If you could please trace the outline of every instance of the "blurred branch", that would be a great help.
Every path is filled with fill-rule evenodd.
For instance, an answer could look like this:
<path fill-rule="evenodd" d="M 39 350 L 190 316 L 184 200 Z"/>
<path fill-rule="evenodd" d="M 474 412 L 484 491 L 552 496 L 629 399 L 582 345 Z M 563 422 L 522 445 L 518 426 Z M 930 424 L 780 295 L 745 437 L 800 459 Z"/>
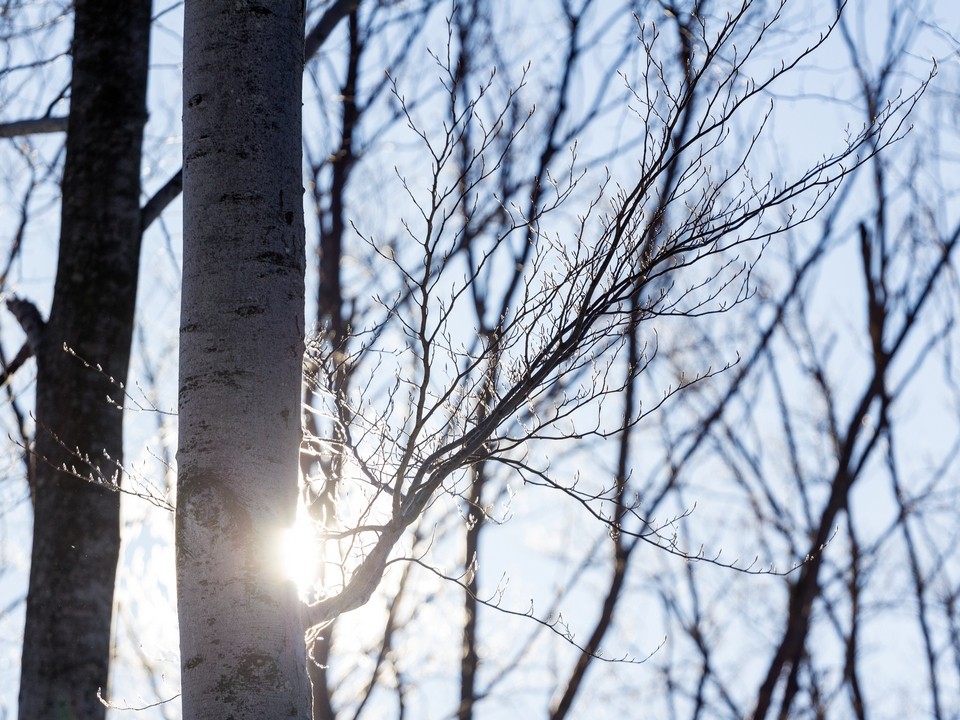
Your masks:
<path fill-rule="evenodd" d="M 68 117 L 40 117 L 42 118 L 29 119 L 4 123 L 0 123 L 0 138 L 11 138 L 19 136 L 35 134 L 45 134 L 63 132 L 67 130 Z"/>

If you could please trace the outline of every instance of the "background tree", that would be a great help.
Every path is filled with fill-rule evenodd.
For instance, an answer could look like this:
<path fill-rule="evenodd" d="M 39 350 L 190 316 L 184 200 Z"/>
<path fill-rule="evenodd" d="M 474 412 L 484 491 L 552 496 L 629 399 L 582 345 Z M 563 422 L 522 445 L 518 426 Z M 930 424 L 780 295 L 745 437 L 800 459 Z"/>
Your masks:
<path fill-rule="evenodd" d="M 634 375 L 650 368 L 651 351 L 632 348 L 642 362 L 628 365 L 622 386 L 611 380 L 621 367 L 613 357 L 638 322 L 711 313 L 749 297 L 749 265 L 731 265 L 716 256 L 735 247 L 712 242 L 729 232 L 737 246 L 751 237 L 764 238 L 815 217 L 826 195 L 815 196 L 808 209 L 785 208 L 783 225 L 759 223 L 759 213 L 778 207 L 780 183 L 738 196 L 731 178 L 721 173 L 715 186 L 706 168 L 714 153 L 735 167 L 747 160 L 725 157 L 710 133 L 736 125 L 734 112 L 771 85 L 762 79 L 737 91 L 734 80 L 716 87 L 707 80 L 709 63 L 737 57 L 730 77 L 749 76 L 754 56 L 732 56 L 733 43 L 758 48 L 776 23 L 753 24 L 745 12 L 705 31 L 697 13 L 678 17 L 677 47 L 695 60 L 675 67 L 658 61 L 661 35 L 641 36 L 640 55 L 647 53 L 645 94 L 635 96 L 639 107 L 662 97 L 668 110 L 641 115 L 642 183 L 612 200 L 613 211 L 599 222 L 600 245 L 591 244 L 589 215 L 567 229 L 576 242 L 544 230 L 550 204 L 536 204 L 529 214 L 515 198 L 528 188 L 503 181 L 502 168 L 513 169 L 513 141 L 528 118 L 511 107 L 515 97 L 509 89 L 497 100 L 498 85 L 485 79 L 458 105 L 463 55 L 439 55 L 437 62 L 451 110 L 443 128 L 418 124 L 423 112 L 408 111 L 407 118 L 435 164 L 431 179 L 406 185 L 425 226 L 406 242 L 370 237 L 367 263 L 396 262 L 402 272 L 395 294 L 381 294 L 384 318 L 354 329 L 360 347 L 352 354 L 321 347 L 317 368 L 344 368 L 367 391 L 344 409 L 332 384 L 337 370 L 317 373 L 326 412 L 345 440 L 332 440 L 333 453 L 343 445 L 361 489 L 341 504 L 355 514 L 321 535 L 342 542 L 340 558 L 347 558 L 341 595 L 330 593 L 330 580 L 314 608 L 316 620 L 365 600 L 405 522 L 412 524 L 428 506 L 438 509 L 426 522 L 443 526 L 455 515 L 437 496 L 466 497 L 458 472 L 482 462 L 500 463 L 530 484 L 561 489 L 619 537 L 642 539 L 682 556 L 690 556 L 660 526 L 643 518 L 676 502 L 673 484 L 659 487 L 641 512 L 622 494 L 629 488 L 624 471 L 606 486 L 598 478 L 564 480 L 525 458 L 537 444 L 572 438 L 602 440 L 634 425 L 646 412 L 606 424 L 595 404 L 632 384 Z M 483 308 L 490 288 L 500 289 L 518 265 L 524 281 L 505 313 L 489 312 L 495 343 L 478 345 L 462 334 L 463 308 Z M 786 196 L 819 187 L 818 173 L 837 162 L 842 174 L 861 161 L 852 154 L 829 158 L 795 184 L 784 182 Z M 574 183 L 554 185 L 551 202 L 566 200 L 580 189 Z M 410 366 L 384 358 L 401 342 L 408 342 Z M 624 575 L 622 559 L 609 595 L 614 606 Z M 702 261 L 702 280 L 683 279 L 693 261 Z M 568 712 L 570 697 L 561 691 L 556 708 L 558 715 Z M 526 406 L 514 426 L 512 401 L 519 397 Z M 466 335 L 484 337 L 482 314 Z M 404 515 L 403 504 L 418 497 L 424 504 Z M 724 208 L 721 215 L 701 214 L 693 208 Z M 480 369 L 490 364 L 497 376 L 492 384 Z M 407 467 L 414 474 L 412 494 L 403 478 Z M 374 648 L 376 669 L 382 667 L 383 648 Z M 571 698 L 584 671 L 571 676 Z M 395 632 L 394 612 L 390 610 L 387 637 Z M 581 207 L 604 206 L 580 195 Z M 596 628 L 595 646 L 611 620 Z M 350 581 L 350 552 L 359 568 Z M 429 199 L 418 203 L 414 188 L 421 188 Z M 552 449 L 542 454 L 552 460 L 565 455 Z M 576 30 L 580 19 L 571 9 L 570 27 Z M 462 691 L 460 713 L 472 696 Z M 758 236 L 738 230 L 756 227 Z M 570 424 L 586 420 L 588 430 Z M 451 20 L 450 38 L 459 37 Z M 887 130 L 897 135 L 897 120 Z M 880 146 L 891 136 L 879 134 Z"/>
<path fill-rule="evenodd" d="M 716 500 L 709 502 L 704 498 L 723 493 L 723 489 L 709 488 L 700 479 L 705 475 L 713 477 L 717 467 L 725 465 L 732 452 L 745 453 L 737 447 L 737 427 L 754 429 L 753 417 L 758 407 L 779 408 L 784 414 L 783 423 L 792 429 L 799 423 L 815 425 L 822 422 L 805 401 L 797 398 L 788 404 L 776 400 L 776 395 L 760 405 L 754 394 L 744 399 L 743 406 L 738 406 L 739 393 L 753 390 L 753 380 L 763 369 L 764 348 L 768 347 L 780 320 L 772 325 L 751 320 L 745 323 L 743 313 L 750 312 L 742 309 L 739 314 L 730 314 L 730 322 L 722 322 L 718 316 L 713 315 L 688 326 L 689 333 L 666 334 L 661 325 L 660 341 L 665 348 L 670 337 L 669 351 L 661 350 L 661 356 L 675 359 L 667 364 L 671 368 L 665 375 L 676 377 L 691 367 L 707 367 L 716 361 L 716 356 L 724 356 L 724 348 L 739 347 L 744 355 L 737 368 L 731 372 L 729 390 L 724 390 L 727 385 L 723 380 L 703 385 L 704 388 L 717 388 L 712 392 L 695 393 L 685 396 L 690 399 L 690 405 L 683 403 L 685 409 L 681 412 L 675 407 L 674 412 L 662 416 L 662 461 L 653 463 L 648 469 L 645 477 L 631 476 L 632 497 L 648 498 L 643 507 L 668 507 L 678 515 L 685 515 L 695 504 L 698 509 L 694 517 L 700 519 L 709 508 L 724 507 Z M 691 716 L 710 711 L 733 717 L 741 717 L 748 714 L 756 701 L 756 694 L 763 682 L 763 668 L 756 669 L 755 681 L 746 680 L 742 668 L 751 666 L 744 657 L 735 664 L 722 663 L 716 659 L 735 651 L 732 643 L 743 637 L 743 633 L 720 634 L 717 629 L 725 626 L 716 618 L 724 617 L 731 627 L 744 628 L 741 623 L 755 621 L 757 627 L 766 628 L 768 622 L 779 622 L 771 616 L 765 621 L 761 621 L 756 613 L 744 614 L 741 594 L 730 594 L 731 580 L 724 582 L 712 577 L 710 567 L 695 571 L 695 566 L 684 566 L 686 570 L 678 574 L 675 569 L 667 570 L 658 563 L 652 576 L 655 582 L 644 582 L 652 574 L 646 573 L 632 583 L 626 583 L 634 603 L 646 597 L 650 607 L 661 608 L 668 627 L 672 628 L 671 638 L 688 638 L 690 652 L 679 652 L 655 656 L 652 660 L 664 673 L 654 675 L 647 696 L 653 694 L 663 699 L 664 706 L 672 705 L 676 712 L 689 712 Z M 819 250 L 797 260 L 795 247 L 801 247 L 801 235 L 791 235 L 790 251 L 785 253 L 788 268 L 796 264 L 797 278 L 788 270 L 781 270 L 774 260 L 780 254 L 774 249 L 767 249 L 770 275 L 765 275 L 763 263 L 752 275 L 762 293 L 755 301 L 766 306 L 770 297 L 769 309 L 762 312 L 773 313 L 775 319 L 782 317 L 787 308 L 792 307 L 793 300 L 806 286 L 807 278 L 818 277 L 825 271 L 816 269 L 828 265 L 835 270 L 829 271 L 835 282 L 840 267 L 850 267 L 843 253 L 826 252 L 841 242 L 839 238 L 847 237 L 855 239 L 859 237 L 856 220 L 846 219 L 848 232 L 836 235 L 838 211 L 832 211 L 823 218 L 823 230 L 831 234 L 831 239 Z M 426 627 L 410 619 L 413 626 L 408 631 L 397 627 L 407 613 L 392 600 L 385 599 L 383 643 L 372 637 L 368 656 L 375 673 L 380 673 L 381 698 L 393 698 L 403 708 L 416 693 L 418 685 L 416 665 L 423 662 L 422 656 L 411 658 L 409 662 L 392 655 L 392 648 L 402 646 L 409 651 L 410 644 L 404 640 L 408 633 L 416 633 L 413 627 Z M 765 550 L 761 557 L 787 556 L 801 557 L 814 551 L 814 544 L 792 542 L 788 544 L 773 543 L 764 533 L 755 533 L 754 528 L 760 524 L 747 513 L 745 517 L 734 513 L 736 524 L 721 514 L 716 523 L 711 519 L 701 522 L 690 520 L 678 526 L 689 543 L 688 547 L 699 548 L 698 537 L 708 541 L 706 547 L 727 548 L 734 536 L 737 547 L 755 548 L 750 557 L 760 548 Z M 886 94 L 871 85 L 871 92 L 887 97 L 894 96 L 902 84 L 923 79 L 916 74 L 922 69 L 910 64 L 911 53 L 905 49 L 911 47 L 922 48 L 924 42 L 931 43 L 931 37 L 918 31 L 929 26 L 914 24 L 914 31 L 905 33 L 903 29 L 918 18 L 902 8 L 893 7 L 891 11 L 891 39 L 891 52 L 905 64 L 900 71 L 888 71 L 889 77 L 898 79 L 885 86 Z M 789 506 L 789 498 L 797 490 L 778 485 L 774 480 L 785 471 L 770 468 L 763 470 L 764 477 L 770 478 L 757 486 L 763 494 L 753 498 L 748 495 L 740 495 L 744 469 L 731 469 L 731 491 L 740 501 L 739 507 L 746 510 L 758 507 L 761 501 L 776 503 L 776 511 L 764 514 L 762 528 L 778 528 L 783 523 L 775 519 Z M 915 273 L 906 279 L 900 297 L 909 296 L 909 288 L 923 289 L 928 286 L 928 279 L 934 281 L 932 287 L 944 287 L 934 280 L 951 265 L 950 253 L 941 254 L 936 248 L 936 240 L 931 239 L 931 252 L 936 261 L 932 266 L 922 262 L 915 265 Z M 832 694 L 821 685 L 823 679 L 806 684 L 802 682 L 791 691 L 794 699 L 787 703 L 788 708 L 796 699 L 797 687 L 804 698 L 801 706 L 827 708 L 843 717 L 844 707 L 840 700 L 846 696 Z M 356 686 L 341 682 L 341 697 L 350 697 L 351 688 L 356 688 L 358 705 L 352 707 L 348 701 L 344 711 L 347 717 L 355 711 L 363 711 L 368 707 L 369 685 L 359 681 Z M 775 28 L 769 31 L 782 39 L 794 37 L 793 28 L 803 27 L 809 21 L 802 21 L 794 15 L 789 15 L 779 31 Z M 852 190 L 840 194 L 845 212 L 850 212 L 854 206 L 863 207 L 862 198 Z M 762 449 L 769 440 L 770 425 L 761 424 L 756 427 L 756 441 L 750 441 L 755 448 Z M 818 646 L 821 665 L 845 654 L 836 650 L 836 645 Z M 649 392 L 656 394 L 669 382 L 662 373 L 650 373 L 647 378 L 653 378 L 647 386 Z M 772 581 L 762 582 L 755 579 L 752 584 L 744 582 L 743 587 L 764 588 L 754 592 L 769 592 L 774 598 L 779 589 Z M 576 578 L 577 574 L 584 575 L 583 565 L 571 559 L 570 583 L 573 589 L 582 578 Z M 658 446 L 647 432 L 641 440 L 635 440 L 635 447 L 646 449 L 648 459 L 652 447 Z M 467 568 L 470 572 L 463 576 L 468 587 L 477 582 L 474 575 L 476 556 L 471 558 L 468 554 Z M 850 678 L 856 662 L 863 662 L 861 653 L 851 652 L 847 664 L 849 668 L 840 676 Z M 911 144 L 897 146 L 896 157 L 915 157 L 918 149 Z M 444 525 L 435 515 L 430 519 L 435 523 L 426 531 L 434 534 L 435 544 L 439 543 L 437 535 L 442 537 Z M 758 449 L 746 454 L 743 460 L 755 475 L 760 469 L 755 465 Z M 857 8 L 848 8 L 848 22 L 863 22 L 866 16 L 859 13 Z M 864 113 L 864 117 L 872 119 L 883 104 L 874 100 Z M 923 327 L 934 332 L 931 341 L 943 336 L 936 329 L 938 324 L 927 325 L 920 319 L 914 327 Z M 487 661 L 510 668 L 512 659 L 492 658 L 488 650 L 485 656 Z M 416 603 L 408 589 L 397 602 L 412 608 Z M 808 493 L 819 484 L 816 477 L 799 480 Z M 585 564 L 599 564 L 603 558 L 592 551 L 584 559 Z M 797 304 L 797 309 L 813 317 L 810 300 Z M 490 685 L 491 691 L 499 683 L 503 688 L 503 678 L 495 671 L 487 670 L 493 674 L 494 680 Z M 697 532 L 698 526 L 705 529 L 719 527 L 725 528 L 724 536 L 717 532 Z M 927 142 L 936 128 L 925 129 L 921 136 L 923 142 Z M 794 352 L 789 344 L 781 348 L 780 353 L 789 358 Z M 812 461 L 819 462 L 823 459 L 822 450 L 809 454 Z M 768 295 L 775 287 L 782 287 L 785 295 L 777 297 Z M 412 538 L 410 556 L 419 557 L 418 546 Z M 834 91 L 838 97 L 844 99 L 850 96 L 843 85 L 841 90 Z M 674 8 L 680 28 L 685 18 L 679 8 Z M 542 662 L 542 653 L 532 652 L 531 662 Z M 485 597 L 496 597 L 500 589 L 494 585 Z M 701 346 L 708 348 L 711 354 L 707 356 L 693 350 Z M 833 342 L 837 334 L 828 332 L 823 337 L 826 342 Z M 562 697 L 563 683 L 559 679 L 556 683 L 558 698 Z M 952 457 L 950 450 L 954 445 L 947 443 L 944 461 Z M 496 507 L 496 503 L 487 503 L 482 517 Z M 841 574 L 835 576 L 838 584 L 849 582 L 847 577 Z M 843 61 L 829 55 L 830 62 L 842 67 Z M 751 340 L 749 331 L 755 328 L 759 334 L 756 340 Z M 812 678 L 825 678 L 823 671 L 813 671 Z M 828 695 L 836 698 L 830 706 L 822 699 Z M 862 30 L 850 33 L 855 37 L 864 37 L 867 33 Z M 662 24 L 660 43 L 668 37 L 662 30 L 670 24 Z M 352 673 L 345 668 L 344 674 L 361 675 L 363 671 L 354 669 Z M 674 691 L 668 691 L 657 681 L 666 677 L 665 684 Z M 738 604 L 720 602 L 725 596 L 735 600 Z M 604 703 L 611 703 L 611 693 L 603 694 Z M 748 352 L 753 342 L 757 342 L 758 352 Z M 937 477 L 942 477 L 942 469 L 950 465 L 938 465 Z M 535 514 L 543 515 L 543 504 L 538 504 Z M 475 527 L 475 517 L 467 521 L 467 527 Z M 357 667 L 354 661 L 344 661 L 344 666 Z M 495 567 L 503 567 L 503 560 L 498 556 Z M 730 615 L 741 617 L 737 623 L 730 622 Z M 727 420 L 727 413 L 735 413 L 736 420 Z M 785 445 L 796 448 L 796 438 Z M 864 512 L 870 512 L 868 499 L 864 504 Z M 476 515 L 475 510 L 464 511 L 464 515 Z M 550 457 L 566 456 L 562 453 L 553 452 Z M 464 507 L 472 508 L 466 495 Z M 949 227 L 942 237 L 951 238 Z M 471 284 L 468 292 L 473 293 L 473 288 L 481 283 Z M 944 616 L 944 628 L 949 627 L 949 620 Z M 925 277 L 928 267 L 935 275 Z M 838 34 L 832 40 L 839 43 L 842 37 Z M 891 196 L 889 189 L 878 197 Z M 614 619 L 612 626 L 616 628 L 622 625 Z M 888 646 L 891 652 L 899 652 L 895 646 Z M 523 643 L 520 648 L 527 651 L 530 647 Z M 529 680 L 522 687 L 530 691 Z M 830 70 L 839 75 L 839 71 L 831 65 Z M 501 616 L 495 624 L 505 624 Z M 840 314 L 836 314 L 833 321 L 840 321 Z M 728 679 L 724 677 L 724 672 L 732 672 Z M 543 112 L 543 103 L 538 103 L 538 109 Z M 378 278 L 385 278 L 387 273 L 379 273 Z M 756 627 L 745 635 L 750 636 L 756 631 Z M 923 55 L 924 51 L 917 48 L 916 54 Z M 782 112 L 774 116 L 782 121 Z M 768 605 L 762 604 L 757 609 L 766 609 Z M 805 666 L 811 660 L 804 660 L 800 665 Z M 850 333 L 845 331 L 844 336 L 852 339 Z M 426 592 L 433 594 L 437 589 L 432 588 Z M 518 573 L 514 572 L 513 579 L 516 583 Z M 945 306 L 941 302 L 936 305 L 941 309 Z M 519 518 L 513 518 L 512 523 L 520 522 Z M 501 573 L 493 571 L 494 579 Z M 933 217 L 925 210 L 922 215 Z M 839 539 L 835 539 L 836 547 L 840 546 Z M 469 604 L 470 592 L 465 592 Z M 811 334 L 820 338 L 819 331 Z M 946 597 L 950 597 L 949 590 L 945 589 Z M 450 36 L 459 37 L 454 30 Z M 628 624 L 632 633 L 637 630 Z M 942 656 L 943 650 L 937 650 L 938 655 Z M 787 99 L 788 108 L 793 101 Z M 732 359 L 736 359 L 736 355 L 727 355 Z M 469 632 L 470 623 L 464 626 Z M 463 657 L 470 658 L 469 654 L 465 652 Z M 916 167 L 922 167 L 922 163 L 916 163 Z M 614 562 L 610 569 L 618 567 Z M 822 326 L 823 319 L 816 322 Z M 439 652 L 436 648 L 432 648 L 435 654 Z M 840 407 L 831 412 L 840 412 Z M 497 67 L 510 66 L 506 63 Z M 943 345 L 944 351 L 950 345 Z M 927 390 L 920 390 L 922 396 Z M 778 382 L 784 383 L 782 376 Z M 815 532 L 810 537 L 817 538 Z M 596 455 L 603 456 L 599 450 Z M 584 440 L 578 437 L 580 444 Z M 336 663 L 336 651 L 333 656 Z M 764 277 L 766 282 L 759 282 Z M 836 392 L 831 397 L 838 397 Z M 829 551 L 824 559 L 829 558 Z M 757 640 L 762 643 L 763 637 Z"/>
<path fill-rule="evenodd" d="M 150 21 L 149 2 L 77 2 L 75 12 L 70 110 L 62 186 L 60 246 L 54 298 L 48 322 L 44 325 L 37 310 L 21 299 L 8 302 L 27 333 L 26 348 L 37 357 L 36 435 L 30 462 L 34 516 L 32 552 L 21 670 L 19 717 L 26 719 L 57 716 L 103 717 L 105 711 L 96 693 L 107 684 L 114 582 L 120 546 L 119 497 L 115 490 L 123 460 L 122 416 L 106 399 L 127 376 L 137 284 L 140 238 L 140 152 L 144 122 Z M 97 363 L 103 370 L 94 373 L 83 359 Z"/>

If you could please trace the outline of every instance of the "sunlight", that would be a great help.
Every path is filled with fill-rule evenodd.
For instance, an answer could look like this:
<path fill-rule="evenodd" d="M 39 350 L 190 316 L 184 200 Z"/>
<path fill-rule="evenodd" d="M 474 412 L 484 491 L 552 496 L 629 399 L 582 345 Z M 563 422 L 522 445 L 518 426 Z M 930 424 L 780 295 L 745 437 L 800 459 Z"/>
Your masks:
<path fill-rule="evenodd" d="M 297 520 L 293 526 L 284 530 L 281 537 L 279 549 L 284 575 L 295 583 L 301 595 L 307 595 L 317 581 L 321 559 L 321 545 L 313 524 L 303 512 L 298 512 Z"/>

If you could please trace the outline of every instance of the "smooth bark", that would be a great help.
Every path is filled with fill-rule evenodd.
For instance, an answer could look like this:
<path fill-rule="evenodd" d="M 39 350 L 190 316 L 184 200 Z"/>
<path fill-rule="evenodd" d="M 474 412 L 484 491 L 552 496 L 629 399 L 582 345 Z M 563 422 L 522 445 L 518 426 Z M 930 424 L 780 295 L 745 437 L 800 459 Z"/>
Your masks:
<path fill-rule="evenodd" d="M 103 718 L 105 709 L 96 694 L 107 687 L 114 583 L 119 551 L 119 494 L 108 486 L 119 481 L 118 468 L 122 462 L 122 413 L 106 399 L 123 397 L 117 384 L 125 381 L 129 360 L 140 245 L 139 183 L 147 81 L 150 4 L 147 0 L 78 0 L 75 5 L 72 88 L 62 192 L 61 232 L 54 300 L 38 346 L 35 458 L 33 478 L 34 530 L 21 671 L 19 717 L 25 720 L 62 717 Z M 65 345 L 86 362 L 102 366 L 101 373 L 64 351 Z"/>
<path fill-rule="evenodd" d="M 305 61 L 311 60 L 318 52 L 341 20 L 355 10 L 359 5 L 360 0 L 337 0 L 328 7 L 312 29 L 307 33 L 305 41 Z M 171 177 L 169 181 L 156 192 L 144 206 L 142 220 L 144 230 L 161 215 L 164 209 L 182 193 L 182 168 Z M 36 127 L 47 127 L 55 129 L 55 123 L 45 122 L 41 119 L 0 125 L 0 137 L 5 137 L 26 132 L 42 132 Z"/>
<path fill-rule="evenodd" d="M 278 552 L 279 533 L 293 522 L 297 496 L 298 454 L 301 437 L 300 398 L 304 329 L 304 241 L 301 170 L 301 86 L 304 34 L 303 4 L 195 1 L 186 4 L 184 69 L 184 260 L 181 316 L 177 531 L 177 564 L 184 718 L 222 718 L 309 717 L 310 698 L 305 669 L 305 648 L 296 587 L 282 575 Z"/>

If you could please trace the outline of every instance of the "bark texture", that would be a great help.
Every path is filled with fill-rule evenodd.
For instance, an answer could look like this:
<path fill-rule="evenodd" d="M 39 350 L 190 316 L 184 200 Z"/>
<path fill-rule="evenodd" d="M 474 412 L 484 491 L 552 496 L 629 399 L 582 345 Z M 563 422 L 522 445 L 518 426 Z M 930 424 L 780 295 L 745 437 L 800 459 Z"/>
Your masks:
<path fill-rule="evenodd" d="M 99 688 L 106 692 L 114 583 L 119 551 L 119 494 L 60 469 L 66 467 L 81 475 L 115 482 L 122 457 L 122 413 L 105 398 L 123 399 L 117 383 L 127 379 L 140 247 L 140 171 L 147 77 L 150 6 L 149 0 L 76 0 L 73 51 L 73 73 L 62 194 L 61 230 L 54 300 L 36 353 L 38 366 L 36 410 L 35 471 L 31 479 L 34 501 L 34 531 L 22 659 L 19 704 L 19 718 L 103 718 L 105 709 L 96 696 Z M 86 366 L 64 350 L 64 345 L 88 362 L 102 365 L 103 373 Z"/>
<path fill-rule="evenodd" d="M 181 317 L 177 532 L 177 563 L 184 718 L 211 718 L 310 717 L 304 641 L 296 587 L 283 576 L 278 558 L 278 535 L 295 520 L 300 432 L 300 398 L 304 330 L 304 241 L 301 168 L 301 87 L 304 34 L 303 3 L 195 0 L 186 4 L 184 67 L 184 257 Z"/>

